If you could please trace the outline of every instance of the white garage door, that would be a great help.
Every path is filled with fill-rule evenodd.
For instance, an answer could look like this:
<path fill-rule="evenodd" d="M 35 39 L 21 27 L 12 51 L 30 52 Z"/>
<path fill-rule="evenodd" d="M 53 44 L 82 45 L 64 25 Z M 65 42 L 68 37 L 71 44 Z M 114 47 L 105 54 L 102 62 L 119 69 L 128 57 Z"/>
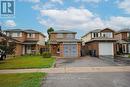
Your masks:
<path fill-rule="evenodd" d="M 107 43 L 103 42 L 105 43 L 101 42 L 103 43 L 99 43 L 99 55 L 114 55 L 113 44 L 114 43 Z"/>
<path fill-rule="evenodd" d="M 128 50 L 130 54 L 130 44 L 128 44 Z"/>

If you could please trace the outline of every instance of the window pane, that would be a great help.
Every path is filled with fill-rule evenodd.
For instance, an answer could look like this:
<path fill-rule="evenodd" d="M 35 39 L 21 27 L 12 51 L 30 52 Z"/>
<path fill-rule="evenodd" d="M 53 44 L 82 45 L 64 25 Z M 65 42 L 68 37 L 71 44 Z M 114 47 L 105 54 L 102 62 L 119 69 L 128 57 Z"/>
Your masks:
<path fill-rule="evenodd" d="M 57 34 L 57 38 L 63 38 L 63 34 Z"/>
<path fill-rule="evenodd" d="M 74 35 L 72 34 L 67 34 L 67 38 L 74 38 Z"/>

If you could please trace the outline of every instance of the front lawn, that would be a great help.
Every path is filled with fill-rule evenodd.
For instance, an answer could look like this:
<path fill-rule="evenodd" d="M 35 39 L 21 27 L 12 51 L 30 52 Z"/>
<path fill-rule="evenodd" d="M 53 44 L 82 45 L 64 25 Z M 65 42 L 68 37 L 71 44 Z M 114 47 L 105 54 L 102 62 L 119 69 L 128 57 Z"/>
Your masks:
<path fill-rule="evenodd" d="M 21 74 L 0 74 L 0 87 L 41 87 L 41 85 L 42 81 L 46 74 L 44 73 L 25 73 Z"/>
<path fill-rule="evenodd" d="M 40 56 L 20 56 L 22 57 L 18 57 L 10 59 L 9 59 L 2 61 L 0 61 L 0 69 L 21 69 L 36 68 L 48 68 L 52 66 L 55 61 L 55 58 L 44 58 Z"/>

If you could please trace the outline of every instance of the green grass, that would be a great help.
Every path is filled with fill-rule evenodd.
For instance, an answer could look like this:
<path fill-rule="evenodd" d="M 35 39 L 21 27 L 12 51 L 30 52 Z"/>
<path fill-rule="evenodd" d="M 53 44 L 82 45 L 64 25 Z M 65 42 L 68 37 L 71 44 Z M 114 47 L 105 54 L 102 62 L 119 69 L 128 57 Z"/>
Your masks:
<path fill-rule="evenodd" d="M 20 56 L 22 57 L 18 57 L 10 59 L 9 59 L 2 61 L 0 61 L 0 69 L 21 69 L 36 68 L 48 68 L 52 66 L 55 61 L 55 58 L 44 58 L 40 56 Z"/>
<path fill-rule="evenodd" d="M 44 73 L 25 73 L 21 74 L 0 74 L 0 87 L 41 87 L 41 85 L 42 81 L 46 74 Z"/>

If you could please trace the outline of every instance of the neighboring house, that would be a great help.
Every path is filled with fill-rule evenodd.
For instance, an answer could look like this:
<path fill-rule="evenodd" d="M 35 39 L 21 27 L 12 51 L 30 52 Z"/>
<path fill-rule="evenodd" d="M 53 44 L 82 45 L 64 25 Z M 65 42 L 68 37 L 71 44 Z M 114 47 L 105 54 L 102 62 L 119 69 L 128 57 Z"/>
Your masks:
<path fill-rule="evenodd" d="M 17 40 L 20 41 L 20 44 L 17 44 L 16 49 L 16 55 L 21 55 L 34 53 L 39 52 L 40 48 L 44 46 L 45 46 L 45 36 L 40 32 L 33 30 L 29 30 L 15 29 L 9 29 L 4 31 L 6 34 L 8 36 L 12 37 L 12 38 Z"/>
<path fill-rule="evenodd" d="M 59 30 L 57 31 L 52 32 L 48 35 L 50 35 L 50 48 L 52 55 L 54 55 L 66 58 L 72 58 L 79 57 L 82 55 L 80 54 L 81 48 L 81 40 L 75 39 L 75 35 L 78 33 L 66 30 Z"/>
<path fill-rule="evenodd" d="M 117 41 L 116 49 L 118 54 L 126 54 L 130 53 L 130 29 L 123 29 L 119 31 L 115 34 L 115 38 L 119 41 Z"/>
<path fill-rule="evenodd" d="M 17 40 L 8 36 L 5 34 L 3 33 L 5 32 L 0 31 L 0 45 L 4 45 L 9 46 L 13 43 L 16 47 L 15 49 L 17 49 L 17 47 L 20 43 L 21 42 Z M 15 51 L 16 53 L 16 50 Z"/>
<path fill-rule="evenodd" d="M 114 39 L 114 31 L 108 28 L 101 30 L 99 29 L 91 31 L 83 36 L 81 37 L 82 43 L 82 44 L 84 47 L 86 54 L 94 56 L 104 56 L 109 55 L 113 56 L 116 55 L 116 51 L 115 47 L 116 43 L 116 39 Z"/>

